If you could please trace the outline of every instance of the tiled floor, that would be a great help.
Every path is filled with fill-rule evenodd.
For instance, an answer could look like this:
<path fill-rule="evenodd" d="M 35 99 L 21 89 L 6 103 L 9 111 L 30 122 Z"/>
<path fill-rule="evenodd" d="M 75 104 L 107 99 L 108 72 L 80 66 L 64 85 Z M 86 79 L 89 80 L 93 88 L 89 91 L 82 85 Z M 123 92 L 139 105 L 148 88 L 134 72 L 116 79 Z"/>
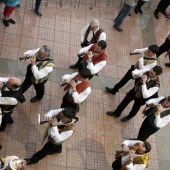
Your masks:
<path fill-rule="evenodd" d="M 1 157 L 14 154 L 22 158 L 29 157 L 41 148 L 41 141 L 46 125 L 38 126 L 37 119 L 37 112 L 42 115 L 51 109 L 59 108 L 64 92 L 55 81 L 59 75 L 57 71 L 63 69 L 70 74 L 73 71 L 69 69 L 69 65 L 74 63 L 77 59 L 76 54 L 80 48 L 80 34 L 81 30 L 91 19 L 96 18 L 100 20 L 102 27 L 106 30 L 108 47 L 107 46 L 108 62 L 106 67 L 100 72 L 100 76 L 118 81 L 125 73 L 131 64 L 135 63 L 139 57 L 137 56 L 129 56 L 129 52 L 137 48 L 143 47 L 144 42 L 142 33 L 143 31 L 141 20 L 141 16 L 134 14 L 126 19 L 122 26 L 124 33 L 118 33 L 112 28 L 113 20 L 120 8 L 120 0 L 113 1 L 107 7 L 107 1 L 101 0 L 97 0 L 96 8 L 93 4 L 93 10 L 89 9 L 92 5 L 92 0 L 80 0 L 80 7 L 77 3 L 75 8 L 74 0 L 64 0 L 61 8 L 59 2 L 60 1 L 52 0 L 48 3 L 48 7 L 45 7 L 45 2 L 42 3 L 43 18 L 38 18 L 32 9 L 32 1 L 26 0 L 22 0 L 21 7 L 14 12 L 13 17 L 16 21 L 16 25 L 10 25 L 9 28 L 5 28 L 1 20 L 0 27 L 0 60 L 6 61 L 6 66 L 0 64 L 1 69 L 0 76 L 8 76 L 17 75 L 23 79 L 26 68 L 26 63 L 21 64 L 18 57 L 23 56 L 23 52 L 29 49 L 34 49 L 46 44 L 51 47 L 57 68 L 54 72 L 52 78 L 46 84 L 45 98 L 39 103 L 31 104 L 29 100 L 35 95 L 35 91 L 31 87 L 25 94 L 27 101 L 23 104 L 19 104 L 13 114 L 15 123 L 7 127 L 6 131 L 0 134 L 0 142 L 4 148 L 0 152 Z M 81 110 L 78 114 L 80 120 L 76 124 L 75 132 L 71 138 L 63 144 L 63 152 L 52 156 L 48 156 L 37 164 L 28 167 L 28 170 L 84 170 L 88 169 L 99 170 L 111 170 L 111 164 L 114 159 L 115 150 L 119 149 L 122 140 L 136 137 L 140 126 L 143 120 L 140 114 L 126 123 L 121 123 L 120 118 L 115 119 L 106 115 L 105 112 L 109 110 L 114 110 L 118 104 L 124 97 L 126 93 L 119 93 L 114 96 L 107 94 L 103 88 L 95 88 L 96 80 L 94 87 L 90 96 L 81 106 Z M 168 23 L 161 14 L 159 21 L 152 17 L 154 30 L 154 34 L 148 36 L 155 36 L 158 45 L 162 44 L 169 28 Z M 148 140 L 152 142 L 152 153 L 151 151 L 148 170 L 159 170 L 156 141 L 154 135 Z M 170 74 L 169 69 L 163 66 L 167 59 L 161 57 L 160 64 L 164 70 L 161 80 L 162 93 L 166 95 L 166 90 L 170 88 L 169 78 Z M 152 2 L 151 9 L 145 6 L 146 13 L 152 14 L 157 2 Z M 127 114 L 133 104 L 131 103 L 124 111 L 121 117 Z M 0 9 L 0 16 L 2 19 L 3 6 Z M 114 85 L 113 82 L 110 87 Z"/>

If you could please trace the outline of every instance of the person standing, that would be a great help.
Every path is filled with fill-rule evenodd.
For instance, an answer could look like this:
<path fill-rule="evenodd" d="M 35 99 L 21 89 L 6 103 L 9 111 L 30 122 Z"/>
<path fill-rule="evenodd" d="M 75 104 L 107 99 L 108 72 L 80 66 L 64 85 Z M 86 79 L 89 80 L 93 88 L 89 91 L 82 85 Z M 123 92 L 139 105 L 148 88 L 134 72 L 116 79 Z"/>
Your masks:
<path fill-rule="evenodd" d="M 76 116 L 75 118 L 76 112 L 73 108 L 68 108 L 68 107 L 64 109 L 62 109 L 50 110 L 49 112 L 45 114 L 45 117 L 47 121 L 51 122 L 47 129 L 47 135 L 45 132 L 44 139 L 44 141 L 46 137 L 48 137 L 48 141 L 41 150 L 37 152 L 30 158 L 26 158 L 25 160 L 29 166 L 30 163 L 31 164 L 39 162 L 39 161 L 45 157 L 50 154 L 51 155 L 55 153 L 61 153 L 62 151 L 62 144 L 70 137 L 71 137 L 74 131 L 74 124 L 78 119 Z"/>
<path fill-rule="evenodd" d="M 122 8 L 115 19 L 114 20 L 113 28 L 115 28 L 118 32 L 122 32 L 124 30 L 120 28 L 120 26 L 123 22 L 125 18 L 129 15 L 132 10 L 137 3 L 138 0 L 125 0 L 124 4 Z"/>
<path fill-rule="evenodd" d="M 137 15 L 138 11 L 139 13 L 143 14 L 142 7 L 147 1 L 151 1 L 149 0 L 139 0 L 134 10 Z"/>
<path fill-rule="evenodd" d="M 3 13 L 4 17 L 3 20 L 3 24 L 7 27 L 9 27 L 9 23 L 15 24 L 16 22 L 11 18 L 10 17 L 13 12 L 18 4 L 20 4 L 20 0 L 3 0 L 3 1 L 5 5 L 4 12 Z"/>
<path fill-rule="evenodd" d="M 54 61 L 51 55 L 51 51 L 49 46 L 45 45 L 35 50 L 30 50 L 24 53 L 24 56 L 29 57 L 31 62 L 32 63 L 27 66 L 27 70 L 26 77 L 22 85 L 22 93 L 24 93 L 32 84 L 34 87 L 36 92 L 36 96 L 31 99 L 30 101 L 33 103 L 38 101 L 42 99 L 44 95 L 44 91 L 45 89 L 44 85 L 47 81 L 50 73 L 52 72 L 55 67 Z"/>
<path fill-rule="evenodd" d="M 144 141 L 148 139 L 150 135 L 154 134 L 155 133 L 161 128 L 167 125 L 170 121 L 170 96 L 166 97 L 163 96 L 161 97 L 151 99 L 146 102 L 146 108 L 148 108 L 149 109 L 145 110 L 144 115 L 148 116 L 147 117 L 143 122 L 140 128 L 138 135 L 137 140 L 141 140 Z"/>
<path fill-rule="evenodd" d="M 82 30 L 81 35 L 81 46 L 83 47 L 90 46 L 88 45 L 96 43 L 101 40 L 107 41 L 106 40 L 106 34 L 102 28 L 100 27 L 100 23 L 97 19 L 93 19 L 90 23 L 91 24 L 87 24 Z"/>
<path fill-rule="evenodd" d="M 149 153 L 151 150 L 151 145 L 149 142 L 145 141 L 145 142 L 138 140 L 125 140 L 122 144 L 122 150 L 119 152 L 118 150 L 115 156 L 115 160 L 116 159 L 112 164 L 112 166 L 113 170 L 143 170 L 147 167 L 149 159 Z"/>
<path fill-rule="evenodd" d="M 18 103 L 19 102 L 23 102 L 24 97 L 23 97 L 22 93 L 22 89 L 20 87 L 22 83 L 21 79 L 20 79 L 16 77 L 4 78 L 0 77 L 0 112 L 0 118 L 1 116 L 0 125 L 0 131 L 4 131 L 8 123 L 13 124 L 11 123 L 15 123 L 14 122 L 11 116 L 14 109 Z"/>
<path fill-rule="evenodd" d="M 170 4 L 170 0 L 160 0 L 160 1 L 157 6 L 157 7 L 154 12 L 154 15 L 156 19 L 159 19 L 159 13 L 160 11 L 163 15 L 168 16 L 167 12 L 166 11 L 167 8 Z"/>
<path fill-rule="evenodd" d="M 139 49 L 134 50 L 134 52 L 145 53 L 140 56 L 142 56 L 136 64 L 131 66 L 131 67 L 120 81 L 112 88 L 106 87 L 107 92 L 108 92 L 114 95 L 118 92 L 120 88 L 121 88 L 131 79 L 136 78 L 145 72 L 148 71 L 157 65 L 156 53 L 157 54 L 159 50 L 159 47 L 156 45 L 152 45 L 147 48 Z"/>
<path fill-rule="evenodd" d="M 40 10 L 41 1 L 43 0 L 36 0 L 35 7 L 35 13 L 40 17 L 44 16 L 43 15 Z"/>
<path fill-rule="evenodd" d="M 120 116 L 122 112 L 130 102 L 134 100 L 134 103 L 132 108 L 128 115 L 122 118 L 121 120 L 122 122 L 126 122 L 135 116 L 138 112 L 141 106 L 144 105 L 147 100 L 154 97 L 157 97 L 158 93 L 157 95 L 160 85 L 160 84 L 158 76 L 159 75 L 162 73 L 162 69 L 160 66 L 156 66 L 148 72 L 144 74 L 141 78 L 136 84 L 134 88 L 129 91 L 121 102 L 118 106 L 114 112 L 110 111 L 109 110 L 106 114 L 110 116 L 120 117 L 118 116 Z"/>

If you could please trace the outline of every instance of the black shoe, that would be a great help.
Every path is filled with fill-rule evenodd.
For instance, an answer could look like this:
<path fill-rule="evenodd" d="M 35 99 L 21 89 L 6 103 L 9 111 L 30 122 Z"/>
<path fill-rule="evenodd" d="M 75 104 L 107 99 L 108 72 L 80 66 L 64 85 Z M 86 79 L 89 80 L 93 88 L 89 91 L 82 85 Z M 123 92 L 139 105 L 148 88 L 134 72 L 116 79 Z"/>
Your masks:
<path fill-rule="evenodd" d="M 3 19 L 3 24 L 7 27 L 9 27 L 9 24 L 7 20 Z"/>
<path fill-rule="evenodd" d="M 138 9 L 139 13 L 142 14 L 143 14 L 143 13 L 142 9 Z"/>
<path fill-rule="evenodd" d="M 41 12 L 39 11 L 35 11 L 36 14 L 40 17 L 42 17 L 43 16 Z"/>
<path fill-rule="evenodd" d="M 127 117 L 127 116 L 121 119 L 122 122 L 126 122 L 131 119 Z"/>
<path fill-rule="evenodd" d="M 161 13 L 165 16 L 169 16 L 167 12 L 165 11 L 161 11 Z"/>
<path fill-rule="evenodd" d="M 116 117 L 120 117 L 118 116 L 117 115 L 117 114 L 113 112 L 109 111 L 105 113 L 107 114 L 107 115 Z"/>
<path fill-rule="evenodd" d="M 137 6 L 134 10 L 135 13 L 138 14 L 138 9 Z"/>
<path fill-rule="evenodd" d="M 112 28 L 114 28 L 119 32 L 123 32 L 123 30 L 119 27 L 112 26 L 114 27 Z"/>
<path fill-rule="evenodd" d="M 110 93 L 114 95 L 119 91 L 113 88 L 106 87 L 106 90 Z"/>
<path fill-rule="evenodd" d="M 34 163 L 30 160 L 32 159 L 27 158 L 25 159 L 24 159 L 27 163 L 27 165 L 33 164 Z"/>
<path fill-rule="evenodd" d="M 13 124 L 14 122 L 12 118 L 9 120 L 8 121 L 9 124 Z"/>
<path fill-rule="evenodd" d="M 15 24 L 16 22 L 11 18 L 8 20 L 6 20 L 10 23 Z"/>
<path fill-rule="evenodd" d="M 0 151 L 2 149 L 2 145 L 0 145 Z"/>
<path fill-rule="evenodd" d="M 167 67 L 170 67 L 170 63 L 165 63 L 166 68 Z"/>
<path fill-rule="evenodd" d="M 0 132 L 5 131 L 5 127 L 0 127 Z"/>
<path fill-rule="evenodd" d="M 34 103 L 42 99 L 36 97 L 36 96 L 34 97 L 29 101 L 32 103 Z"/>
<path fill-rule="evenodd" d="M 154 10 L 154 15 L 156 19 L 159 19 L 159 16 L 157 12 L 155 11 Z"/>
<path fill-rule="evenodd" d="M 72 69 L 74 69 L 78 68 L 76 64 L 72 64 L 74 65 L 70 65 L 71 70 Z"/>

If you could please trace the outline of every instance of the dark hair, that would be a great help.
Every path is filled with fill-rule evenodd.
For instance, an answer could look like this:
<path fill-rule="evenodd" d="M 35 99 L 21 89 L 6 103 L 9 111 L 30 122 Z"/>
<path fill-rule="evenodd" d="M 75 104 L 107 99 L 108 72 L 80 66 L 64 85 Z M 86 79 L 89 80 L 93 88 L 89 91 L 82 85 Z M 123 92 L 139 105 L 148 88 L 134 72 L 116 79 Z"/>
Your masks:
<path fill-rule="evenodd" d="M 98 47 L 99 46 L 103 49 L 104 49 L 108 46 L 107 45 L 106 41 L 102 40 L 100 41 L 98 41 L 97 45 L 98 43 Z"/>
<path fill-rule="evenodd" d="M 156 67 L 153 67 L 154 72 L 156 72 L 156 75 L 159 75 L 163 72 L 162 67 L 158 66 L 154 66 Z"/>
<path fill-rule="evenodd" d="M 89 69 L 87 68 L 83 68 L 85 69 L 82 69 L 79 73 L 80 76 L 85 79 L 91 77 L 91 73 Z"/>
<path fill-rule="evenodd" d="M 150 45 L 148 48 L 149 50 L 156 54 L 157 53 L 159 52 L 159 47 L 156 45 Z"/>
<path fill-rule="evenodd" d="M 144 143 L 146 151 L 144 152 L 147 153 L 151 151 L 151 144 L 149 142 L 145 141 Z"/>
<path fill-rule="evenodd" d="M 70 119 L 73 119 L 75 117 L 76 113 L 75 109 L 74 109 L 70 107 L 66 107 L 62 112 L 64 116 Z"/>
<path fill-rule="evenodd" d="M 40 48 L 44 49 L 45 52 L 48 57 L 50 57 L 51 53 L 50 47 L 46 45 L 45 45 Z"/>
<path fill-rule="evenodd" d="M 169 103 L 170 101 L 170 96 L 166 97 L 166 99 Z"/>

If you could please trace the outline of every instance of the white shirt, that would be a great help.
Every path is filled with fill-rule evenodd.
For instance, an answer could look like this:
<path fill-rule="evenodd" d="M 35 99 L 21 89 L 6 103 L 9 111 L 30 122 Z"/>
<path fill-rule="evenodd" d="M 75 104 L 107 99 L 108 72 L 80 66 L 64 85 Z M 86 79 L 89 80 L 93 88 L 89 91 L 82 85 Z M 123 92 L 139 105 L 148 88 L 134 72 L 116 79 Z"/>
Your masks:
<path fill-rule="evenodd" d="M 64 132 L 59 133 L 58 127 L 56 126 L 54 127 L 50 127 L 48 130 L 48 135 L 52 137 L 53 138 L 55 142 L 59 143 L 65 140 L 70 137 L 73 133 L 73 130 L 69 130 Z M 51 110 L 45 114 L 45 117 L 49 117 L 53 118 L 57 116 L 63 109 L 61 108 L 62 109 Z M 58 125 L 62 125 L 64 124 L 61 120 L 60 122 L 59 120 Z"/>
<path fill-rule="evenodd" d="M 69 90 L 70 96 L 71 94 L 75 103 L 80 103 L 84 101 L 88 96 L 91 92 L 91 87 L 89 87 L 79 94 L 78 92 L 73 92 L 72 87 L 70 87 Z M 71 80 L 79 73 L 77 72 L 76 72 L 72 74 L 67 74 L 62 77 L 62 80 L 65 81 L 65 79 L 70 79 Z M 83 81 L 79 81 L 75 84 L 78 84 L 82 82 Z"/>
<path fill-rule="evenodd" d="M 156 112 L 155 115 L 156 119 L 155 119 L 154 123 L 156 127 L 161 128 L 167 125 L 170 121 L 170 114 L 162 118 L 161 118 L 159 114 L 158 116 Z M 166 97 L 162 96 L 160 97 L 151 99 L 146 102 L 146 104 L 150 104 L 153 103 L 157 104 Z M 170 108 L 163 108 L 161 112 L 161 113 L 166 110 L 170 109 Z"/>
<path fill-rule="evenodd" d="M 88 60 L 87 59 L 87 64 L 88 62 L 87 67 L 90 71 L 92 75 L 93 75 L 99 72 L 106 64 L 106 60 L 100 62 L 94 65 L 93 63 Z M 84 54 L 82 53 L 86 54 L 89 50 L 93 44 L 90 45 L 81 49 L 80 50 L 78 54 Z M 98 53 L 94 54 L 97 55 L 97 54 Z M 83 57 L 85 56 L 80 56 Z"/>
<path fill-rule="evenodd" d="M 0 170 L 5 170 L 9 165 L 10 161 L 16 159 L 20 159 L 16 156 L 8 156 L 5 158 L 4 167 L 2 168 L 0 168 Z"/>
<path fill-rule="evenodd" d="M 142 85 L 142 94 L 144 99 L 148 98 L 155 94 L 159 89 L 158 87 L 152 87 L 148 89 L 147 88 L 146 84 Z M 149 78 L 147 81 L 148 81 L 151 79 Z"/>
<path fill-rule="evenodd" d="M 82 30 L 81 35 L 81 42 L 84 42 L 84 39 L 88 28 L 90 24 L 86 25 Z M 105 32 L 102 32 L 99 36 L 99 37 L 98 41 L 103 40 L 105 41 L 106 40 L 106 36 Z M 87 41 L 90 42 L 93 37 L 93 32 L 91 29 L 87 37 Z M 98 28 L 95 32 L 94 30 L 94 34 L 100 29 Z"/>
<path fill-rule="evenodd" d="M 142 170 L 146 168 L 146 165 L 144 164 L 137 164 L 133 165 L 133 163 L 131 163 L 127 165 L 126 164 L 127 170 Z M 142 142 L 138 140 L 126 140 L 121 144 L 123 144 L 129 147 L 134 145 L 139 142 Z M 124 156 L 122 156 L 122 159 L 121 162 L 123 166 L 125 162 L 129 161 L 129 154 L 128 154 Z M 134 157 L 135 158 L 140 156 L 144 156 L 142 155 L 135 154 Z"/>
<path fill-rule="evenodd" d="M 42 78 L 46 76 L 51 72 L 53 71 L 53 67 L 51 66 L 45 67 L 39 70 L 38 71 L 38 67 L 35 65 L 31 67 L 32 72 L 34 76 L 37 80 Z M 29 50 L 25 52 L 24 51 L 24 56 L 35 56 L 35 54 L 41 49 L 39 48 L 38 48 L 34 50 Z M 39 62 L 36 62 L 37 65 Z"/>

